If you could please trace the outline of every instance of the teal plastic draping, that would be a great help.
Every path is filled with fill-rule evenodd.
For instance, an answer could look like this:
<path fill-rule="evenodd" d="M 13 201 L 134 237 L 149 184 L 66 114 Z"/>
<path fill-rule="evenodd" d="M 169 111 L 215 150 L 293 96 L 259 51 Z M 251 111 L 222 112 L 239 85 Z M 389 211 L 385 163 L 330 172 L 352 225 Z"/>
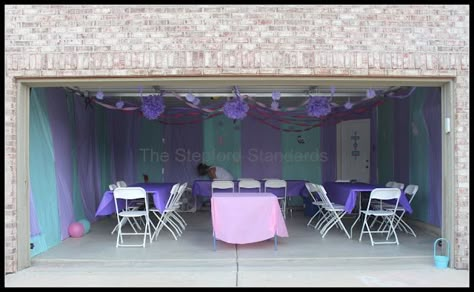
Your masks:
<path fill-rule="evenodd" d="M 394 181 L 394 152 L 393 147 L 394 143 L 393 130 L 394 125 L 393 106 L 393 100 L 389 100 L 377 108 L 377 153 L 378 183 L 385 185 L 386 181 Z"/>
<path fill-rule="evenodd" d="M 49 124 L 45 102 L 45 100 L 40 97 L 44 91 L 41 89 L 32 89 L 30 101 L 30 118 L 29 123 L 30 132 L 29 145 L 30 183 L 32 192 L 35 196 L 34 201 L 36 213 L 41 234 L 31 239 L 35 245 L 33 254 L 37 254 L 60 243 L 61 239 L 60 234 L 60 219 L 58 210 L 58 199 L 56 185 L 56 178 L 52 136 Z"/>
<path fill-rule="evenodd" d="M 282 164 L 282 173 L 283 179 L 298 179 L 307 180 L 319 184 L 321 183 L 321 160 L 325 160 L 325 156 L 320 149 L 320 128 L 314 128 L 314 129 L 301 133 L 290 133 L 286 132 L 281 134 Z M 302 200 L 300 196 L 292 197 L 287 204 L 291 205 L 302 205 Z"/>
<path fill-rule="evenodd" d="M 203 124 L 204 139 L 203 142 L 203 160 L 206 164 L 219 166 L 224 168 L 232 174 L 234 178 L 239 178 L 241 175 L 241 161 L 240 157 L 241 153 L 241 146 L 240 123 L 235 123 L 230 119 L 222 115 L 211 119 L 205 120 Z"/>
<path fill-rule="evenodd" d="M 137 167 L 135 175 L 135 182 L 144 182 L 143 174 L 148 175 L 149 182 L 163 182 L 162 168 L 165 157 L 162 155 L 164 150 L 163 137 L 163 125 L 156 121 L 141 118 L 138 122 L 138 139 L 137 148 L 135 151 L 136 161 Z"/>
<path fill-rule="evenodd" d="M 78 167 L 77 158 L 77 141 L 75 133 L 76 125 L 75 113 L 74 108 L 74 96 L 70 94 L 71 95 L 67 95 L 67 110 L 69 114 L 69 120 L 68 122 L 69 128 L 72 134 L 70 137 L 71 139 L 71 151 L 70 155 L 72 159 L 72 183 L 73 203 L 73 207 L 75 216 L 75 220 L 79 220 L 86 217 L 85 216 L 82 195 L 79 185 Z"/>
<path fill-rule="evenodd" d="M 409 162 L 409 184 L 417 184 L 419 188 L 417 193 L 411 204 L 414 211 L 411 215 L 415 218 L 425 222 L 429 222 L 429 208 L 431 197 L 430 199 L 429 186 L 429 144 L 428 133 L 423 114 L 423 107 L 427 93 L 425 89 L 417 88 L 410 99 L 410 109 L 409 140 L 410 149 Z"/>
<path fill-rule="evenodd" d="M 115 183 L 111 176 L 110 161 L 111 158 L 109 150 L 110 148 L 109 140 L 107 138 L 107 132 L 108 132 L 106 120 L 106 114 L 104 113 L 108 110 L 102 107 L 97 107 L 95 110 L 95 132 L 97 144 L 97 154 L 99 162 L 100 171 L 100 190 L 108 190 L 110 184 Z"/>

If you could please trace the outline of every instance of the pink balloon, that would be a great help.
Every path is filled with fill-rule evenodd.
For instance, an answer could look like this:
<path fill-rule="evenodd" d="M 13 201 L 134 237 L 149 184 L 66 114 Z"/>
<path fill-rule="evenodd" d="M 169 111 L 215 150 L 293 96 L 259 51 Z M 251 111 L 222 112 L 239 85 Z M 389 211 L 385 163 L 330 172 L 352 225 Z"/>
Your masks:
<path fill-rule="evenodd" d="M 70 224 L 68 231 L 69 235 L 74 238 L 79 238 L 83 236 L 84 232 L 84 227 L 81 223 L 77 222 Z"/>

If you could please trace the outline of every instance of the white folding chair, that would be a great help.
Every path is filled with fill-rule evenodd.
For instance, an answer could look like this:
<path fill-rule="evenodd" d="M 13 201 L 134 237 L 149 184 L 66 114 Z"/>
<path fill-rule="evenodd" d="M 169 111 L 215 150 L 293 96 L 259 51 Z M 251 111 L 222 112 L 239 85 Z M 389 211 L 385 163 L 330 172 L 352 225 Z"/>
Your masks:
<path fill-rule="evenodd" d="M 269 188 L 276 189 L 283 189 L 284 191 L 284 196 L 282 197 L 277 196 L 277 198 L 281 203 L 280 205 L 282 210 L 283 216 L 286 219 L 287 196 L 287 183 L 285 180 L 275 179 L 269 179 L 264 181 L 264 193 L 265 191 L 266 193 Z"/>
<path fill-rule="evenodd" d="M 343 230 L 350 240 L 350 236 L 345 227 L 341 219 L 342 219 L 346 212 L 343 205 L 336 204 L 330 201 L 327 195 L 325 188 L 321 185 L 316 185 L 316 190 L 320 197 L 324 203 L 323 207 L 326 211 L 324 219 L 325 225 L 321 229 L 320 233 L 322 234 L 323 239 L 328 232 L 328 231 L 337 224 L 338 227 Z"/>
<path fill-rule="evenodd" d="M 173 186 L 170 192 L 170 196 L 168 198 L 167 202 L 163 211 L 159 210 L 156 206 L 154 208 L 150 209 L 150 211 L 158 220 L 157 225 L 155 226 L 152 221 L 151 223 L 154 229 L 153 238 L 157 237 L 163 226 L 167 228 L 171 233 L 175 239 L 176 240 L 178 239 L 177 238 L 175 234 L 169 225 L 166 220 L 167 219 L 164 214 L 168 212 L 169 212 L 170 206 L 172 206 L 173 202 L 178 191 L 180 185 L 178 183 L 174 185 Z M 177 227 L 170 223 L 175 230 L 178 234 Z"/>
<path fill-rule="evenodd" d="M 349 183 L 350 181 L 351 180 L 340 179 L 339 180 L 335 180 L 336 183 L 342 182 L 345 183 Z"/>
<path fill-rule="evenodd" d="M 261 182 L 253 179 L 245 179 L 243 180 L 239 180 L 238 185 L 238 191 L 240 194 L 241 190 L 242 189 L 258 189 L 258 192 L 261 192 Z"/>
<path fill-rule="evenodd" d="M 234 183 L 233 181 L 225 180 L 213 180 L 211 184 L 211 195 L 215 194 L 214 193 L 214 189 L 232 189 L 232 193 L 233 192 L 235 191 L 234 187 Z"/>
<path fill-rule="evenodd" d="M 134 222 L 133 223 L 130 221 L 129 220 L 129 218 L 123 218 L 122 220 L 122 224 L 126 222 L 125 221 L 129 221 L 131 227 L 135 231 L 133 232 L 137 232 L 133 224 L 135 223 L 138 227 L 140 231 L 141 229 L 141 228 L 138 224 L 138 223 L 135 218 L 132 218 L 132 219 Z M 109 186 L 109 190 L 112 191 L 116 189 L 117 187 L 117 185 L 115 184 L 110 184 Z M 112 234 L 118 229 L 119 225 L 118 223 L 114 228 L 111 233 Z M 127 199 L 126 201 L 126 205 L 127 209 L 129 209 Z"/>
<path fill-rule="evenodd" d="M 371 205 L 372 200 L 377 200 L 384 201 L 396 199 L 395 209 L 399 206 L 398 205 L 401 193 L 401 190 L 397 188 L 376 188 L 371 191 L 369 199 L 369 203 L 367 205 L 367 209 L 360 211 L 365 214 L 359 241 L 361 241 L 364 233 L 368 233 L 373 247 L 376 244 L 395 244 L 399 245 L 398 237 L 394 228 L 393 222 L 395 217 L 395 210 L 374 209 L 373 210 L 373 205 Z M 367 221 L 370 216 L 382 217 L 387 220 L 389 225 L 390 225 L 388 230 L 378 230 L 372 231 Z M 386 241 L 374 241 L 373 238 L 372 233 L 387 233 Z M 387 241 L 392 233 L 393 233 L 395 237 L 395 241 Z M 366 227 L 367 231 L 363 231 Z"/>
<path fill-rule="evenodd" d="M 395 217 L 396 223 L 395 221 L 394 228 L 396 229 L 401 227 L 406 233 L 411 234 L 415 237 L 416 237 L 416 235 L 412 228 L 403 219 L 404 214 L 406 213 L 406 209 L 402 206 L 400 204 L 397 208 L 396 206 L 392 204 L 384 203 L 382 208 L 389 210 L 395 210 Z M 410 205 L 418 190 L 418 185 L 413 185 L 411 184 L 406 187 L 404 192 L 408 199 Z M 387 225 L 387 223 L 386 223 L 384 227 L 384 229 Z M 397 212 L 402 212 L 398 215 Z"/>
<path fill-rule="evenodd" d="M 151 236 L 149 215 L 149 211 L 148 200 L 146 192 L 143 188 L 137 187 L 129 187 L 125 188 L 119 187 L 114 190 L 114 197 L 118 223 L 119 224 L 117 236 L 116 247 L 136 247 L 140 246 L 145 247 L 146 238 L 147 234 L 150 238 L 150 244 L 152 239 Z M 145 217 L 145 229 L 143 233 L 125 233 L 121 230 L 123 226 L 121 218 L 139 218 L 141 217 Z M 145 210 L 119 210 L 118 205 L 118 199 L 131 200 L 137 200 L 139 199 L 144 201 Z M 127 245 L 123 244 L 123 235 L 143 235 L 143 245 Z"/>
<path fill-rule="evenodd" d="M 385 187 L 392 188 L 394 183 L 396 182 L 394 181 L 388 181 L 385 186 Z"/>
<path fill-rule="evenodd" d="M 402 183 L 397 182 L 393 182 L 391 188 L 398 188 L 403 191 L 404 187 L 404 184 Z"/>
<path fill-rule="evenodd" d="M 187 224 L 184 219 L 179 213 L 178 211 L 182 203 L 181 200 L 182 197 L 187 188 L 187 182 L 184 182 L 178 189 L 178 193 L 174 201 L 172 210 L 170 216 L 170 217 L 174 218 L 177 222 L 183 229 L 184 230 L 187 225 Z"/>
<path fill-rule="evenodd" d="M 127 185 L 125 181 L 117 181 L 116 183 L 117 187 L 127 187 Z"/>
<path fill-rule="evenodd" d="M 137 210 L 141 208 L 139 207 L 143 207 L 143 202 L 137 201 L 128 202 L 130 201 L 128 200 L 125 201 L 127 211 L 128 210 Z M 127 187 L 127 183 L 125 181 L 121 180 L 116 182 L 117 187 L 119 187 L 123 188 Z M 140 230 L 141 230 L 141 226 L 140 225 L 137 221 L 136 218 L 132 218 L 133 221 L 136 227 Z M 133 229 L 135 230 L 135 229 L 130 221 Z M 141 217 L 140 220 L 142 220 L 143 225 L 144 223 Z"/>
<path fill-rule="evenodd" d="M 180 185 L 175 193 L 171 195 L 165 210 L 161 213 L 161 217 L 156 216 L 159 220 L 159 223 L 156 228 L 153 237 L 157 238 L 163 226 L 167 227 L 167 228 L 173 235 L 176 241 L 177 238 L 170 228 L 169 226 L 173 227 L 177 233 L 180 237 L 185 227 L 184 223 L 181 221 L 182 217 L 178 217 L 176 212 L 179 205 L 179 201 L 187 186 L 187 183 L 183 183 L 185 184 Z M 180 225 L 183 229 L 183 230 L 180 229 Z M 156 213 L 153 214 L 157 215 Z"/>
<path fill-rule="evenodd" d="M 311 217 L 306 226 L 310 226 L 313 219 L 317 217 L 320 213 L 323 218 L 322 214 L 323 215 L 324 214 L 324 210 L 323 205 L 324 207 L 324 203 L 322 200 L 319 196 L 316 185 L 313 183 L 305 183 L 305 186 L 312 200 L 311 204 L 318 207 L 318 211 Z"/>
<path fill-rule="evenodd" d="M 388 188 L 399 188 L 402 192 L 405 184 L 394 181 L 388 181 L 385 186 Z M 373 204 L 378 204 L 378 206 L 374 208 L 383 209 L 383 206 L 382 201 L 376 200 L 371 203 Z M 386 224 L 385 220 L 382 220 L 380 223 L 378 231 L 379 230 L 383 227 L 384 229 L 386 225 Z M 370 226 L 372 228 L 373 226 L 380 218 L 376 217 L 375 216 Z M 384 219 L 386 218 L 381 218 L 383 219 Z"/>

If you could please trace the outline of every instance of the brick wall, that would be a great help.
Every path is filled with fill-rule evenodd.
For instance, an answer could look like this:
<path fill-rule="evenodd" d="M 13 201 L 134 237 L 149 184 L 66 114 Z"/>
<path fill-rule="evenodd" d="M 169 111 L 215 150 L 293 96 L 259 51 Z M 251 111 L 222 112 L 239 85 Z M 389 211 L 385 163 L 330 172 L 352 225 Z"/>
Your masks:
<path fill-rule="evenodd" d="M 176 6 L 28 5 L 20 6 L 7 5 L 5 9 L 6 77 L 5 114 L 6 162 L 5 166 L 6 272 L 16 271 L 16 193 L 15 189 L 16 171 L 15 135 L 16 85 L 14 77 L 20 76 L 37 77 L 71 76 L 216 75 L 263 75 L 340 76 L 344 75 L 363 76 L 455 76 L 455 170 L 456 218 L 455 267 L 465 269 L 469 268 L 469 141 L 468 137 L 469 91 L 469 7 L 453 5 L 373 6 L 209 6 Z"/>

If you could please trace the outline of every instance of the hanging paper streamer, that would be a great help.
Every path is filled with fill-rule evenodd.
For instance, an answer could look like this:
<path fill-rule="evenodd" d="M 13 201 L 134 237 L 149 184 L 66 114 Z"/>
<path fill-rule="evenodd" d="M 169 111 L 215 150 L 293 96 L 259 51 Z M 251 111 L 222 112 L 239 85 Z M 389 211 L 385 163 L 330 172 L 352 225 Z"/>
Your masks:
<path fill-rule="evenodd" d="M 253 117 L 260 122 L 278 130 L 292 132 L 301 132 L 324 124 L 329 117 L 333 120 L 341 121 L 351 116 L 356 116 L 365 112 L 378 105 L 388 98 L 404 98 L 410 95 L 416 88 L 408 87 L 402 87 L 391 90 L 385 94 L 377 93 L 373 88 L 367 89 L 367 97 L 357 102 L 352 102 L 349 98 L 346 103 L 340 106 L 331 101 L 335 91 L 335 87 L 331 86 L 331 97 L 317 96 L 311 96 L 300 104 L 293 107 L 281 108 L 279 102 L 282 94 L 278 91 L 272 91 L 272 103 L 267 105 L 247 95 L 242 95 L 237 87 L 233 88 L 234 97 L 229 100 L 216 101 L 206 106 L 202 106 L 199 98 L 190 93 L 183 97 L 173 92 L 162 91 L 156 98 L 160 97 L 162 101 L 154 101 L 150 96 L 142 99 L 142 106 L 134 105 L 129 100 L 127 103 L 111 105 L 95 98 L 93 102 L 109 109 L 131 112 L 142 109 L 137 113 L 148 119 L 154 119 L 163 124 L 176 125 L 182 125 L 200 123 L 208 119 L 224 114 L 235 122 L 243 119 L 248 115 Z M 182 102 L 184 106 L 166 109 L 162 97 L 166 94 L 171 95 Z"/>

